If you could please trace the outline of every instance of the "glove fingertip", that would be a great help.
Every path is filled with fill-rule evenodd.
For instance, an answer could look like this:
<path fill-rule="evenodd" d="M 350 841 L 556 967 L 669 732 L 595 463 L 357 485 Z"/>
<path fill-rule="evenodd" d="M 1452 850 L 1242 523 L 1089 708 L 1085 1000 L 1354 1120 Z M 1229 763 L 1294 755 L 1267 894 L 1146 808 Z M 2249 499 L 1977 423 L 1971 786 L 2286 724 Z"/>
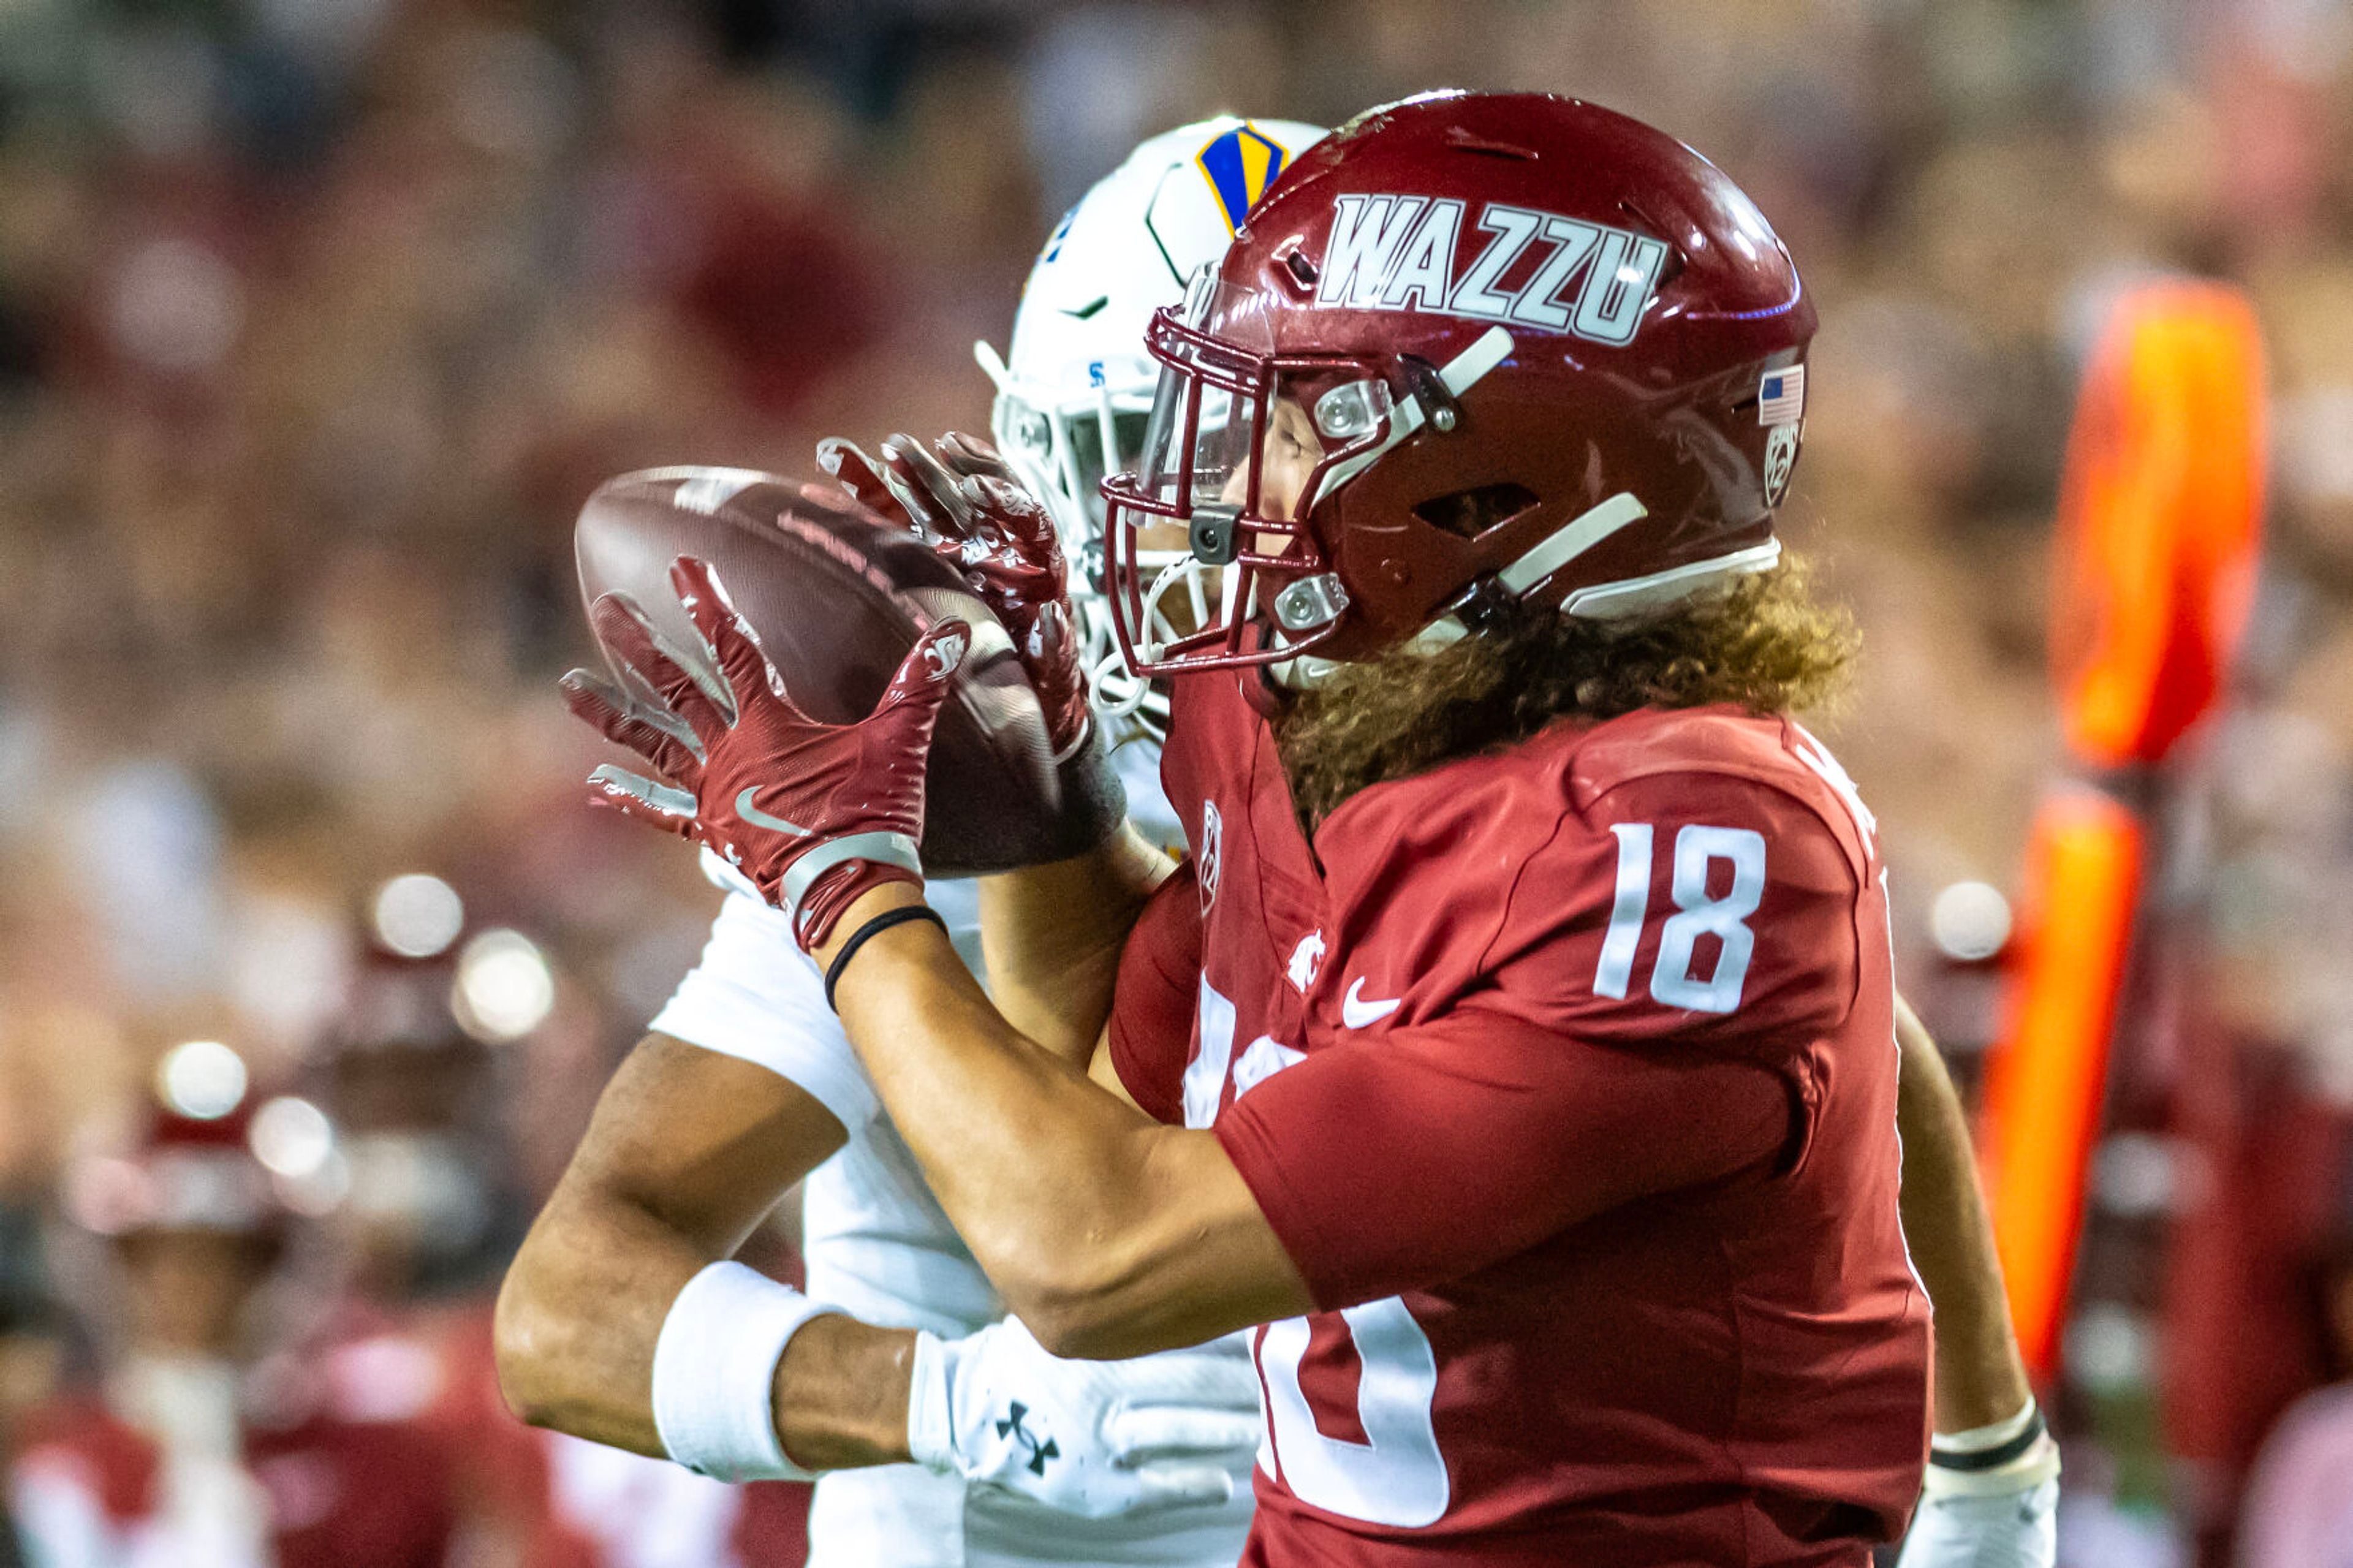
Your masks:
<path fill-rule="evenodd" d="M 609 737 L 613 726 L 624 717 L 603 694 L 590 687 L 568 685 L 562 686 L 562 695 L 568 712 Z"/>
<path fill-rule="evenodd" d="M 617 591 L 608 591 L 599 595 L 591 604 L 588 612 L 592 628 L 600 643 L 609 646 L 617 634 L 625 638 L 635 633 L 642 632 L 646 625 L 645 615 L 629 595 Z"/>
<path fill-rule="evenodd" d="M 608 765 L 595 770 L 586 781 L 589 805 L 631 817 L 640 816 L 635 795 L 617 781 Z"/>
<path fill-rule="evenodd" d="M 950 431 L 935 444 L 935 449 L 951 468 L 959 473 L 970 475 L 1002 474 L 1009 471 L 1000 453 L 989 441 L 961 431 Z"/>
<path fill-rule="evenodd" d="M 673 559 L 669 571 L 669 579 L 674 591 L 691 613 L 698 601 L 710 600 L 725 608 L 727 596 L 713 567 L 707 561 L 687 554 L 681 554 Z"/>

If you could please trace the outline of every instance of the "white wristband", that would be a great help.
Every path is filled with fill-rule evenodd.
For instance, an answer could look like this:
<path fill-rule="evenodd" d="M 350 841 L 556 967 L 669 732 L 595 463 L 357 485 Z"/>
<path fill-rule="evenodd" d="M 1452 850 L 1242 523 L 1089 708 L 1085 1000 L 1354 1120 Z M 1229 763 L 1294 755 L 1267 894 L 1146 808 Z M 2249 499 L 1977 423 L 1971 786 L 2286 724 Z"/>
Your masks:
<path fill-rule="evenodd" d="M 1937 1453 L 1957 1456 L 1981 1455 L 2017 1442 L 2026 1435 L 2040 1415 L 2038 1402 L 2030 1394 L 2024 1405 L 2011 1417 L 1980 1426 L 1950 1433 L 1939 1432 L 1932 1434 L 1932 1449 Z"/>
<path fill-rule="evenodd" d="M 951 1474 L 956 1471 L 950 1384 L 957 1354 L 952 1344 L 927 1331 L 918 1331 L 912 1362 L 907 1434 L 911 1459 L 937 1474 Z"/>
<path fill-rule="evenodd" d="M 2005 1496 L 2028 1492 L 2060 1475 L 2060 1451 L 2045 1426 L 2036 1403 L 2031 1396 L 2022 1410 L 2006 1420 L 1956 1433 L 1936 1433 L 1932 1438 L 1930 1459 L 1924 1479 L 1924 1495 L 1929 1498 Z"/>
<path fill-rule="evenodd" d="M 654 1350 L 651 1411 L 668 1456 L 689 1469 L 729 1482 L 765 1479 L 809 1479 L 815 1475 L 788 1458 L 775 1426 L 772 1389 L 776 1370 L 792 1336 L 809 1320 L 831 1310 L 738 1262 L 727 1261 L 708 1265 L 681 1289 L 667 1313 Z"/>

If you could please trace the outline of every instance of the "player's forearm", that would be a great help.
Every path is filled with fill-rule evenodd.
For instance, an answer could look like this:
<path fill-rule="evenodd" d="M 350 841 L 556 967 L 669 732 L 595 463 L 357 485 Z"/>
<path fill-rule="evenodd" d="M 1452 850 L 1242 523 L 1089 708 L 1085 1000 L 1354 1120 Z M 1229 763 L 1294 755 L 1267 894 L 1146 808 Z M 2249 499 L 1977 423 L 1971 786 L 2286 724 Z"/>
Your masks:
<path fill-rule="evenodd" d="M 888 930 L 861 946 L 837 991 L 844 1022 L 896 1127 L 917 1156 L 934 1193 L 1013 1311 L 1055 1353 L 1115 1359 L 1200 1342 L 1240 1327 L 1309 1309 L 1307 1291 L 1213 1137 L 1156 1125 L 1013 1029 L 995 1010 L 935 929 L 918 922 Z M 909 892 L 891 888 L 871 895 L 840 922 L 844 933 Z"/>
<path fill-rule="evenodd" d="M 1898 1001 L 1897 1033 L 1901 1056 L 1898 1119 L 1903 1148 L 1902 1212 L 1908 1247 L 1936 1312 L 1935 1417 L 1938 1431 L 1962 1431 L 2006 1420 L 2022 1408 L 2031 1392 L 2015 1341 L 1989 1217 L 1977 1178 L 1966 1119 L 1937 1048 L 1915 1016 Z"/>
<path fill-rule="evenodd" d="M 665 1453 L 653 1412 L 653 1365 L 665 1323 L 684 1286 L 712 1264 L 732 1257 L 785 1192 L 841 1145 L 844 1131 L 833 1115 L 797 1085 L 763 1068 L 657 1033 L 638 1044 L 607 1086 L 581 1144 L 511 1267 L 498 1304 L 496 1348 L 501 1385 L 516 1413 L 533 1423 L 642 1453 Z"/>
<path fill-rule="evenodd" d="M 561 1188 L 533 1226 L 507 1275 L 497 1303 L 495 1345 L 499 1383 L 512 1410 L 528 1423 L 658 1458 L 665 1454 L 650 1405 L 653 1352 L 667 1310 L 685 1283 L 713 1259 L 645 1211 Z"/>
<path fill-rule="evenodd" d="M 610 1211 L 599 1219 L 552 1206 L 511 1269 L 498 1312 L 499 1369 L 510 1404 L 523 1420 L 657 1458 L 665 1451 L 651 1411 L 653 1351 L 669 1305 L 686 1282 L 711 1261 L 646 1215 L 632 1221 Z M 905 1461 L 908 1392 L 914 1338 L 913 1331 L 878 1328 L 839 1314 L 814 1318 L 791 1339 L 774 1375 L 776 1425 L 789 1457 L 810 1468 L 845 1468 Z"/>
<path fill-rule="evenodd" d="M 1154 889 L 1172 868 L 1169 858 L 1125 824 L 1103 845 L 1082 856 L 986 879 L 981 883 L 981 931 L 992 995 L 1004 1018 L 1026 1037 L 1071 1062 L 1084 1065 L 1108 1015 L 1122 945 Z"/>

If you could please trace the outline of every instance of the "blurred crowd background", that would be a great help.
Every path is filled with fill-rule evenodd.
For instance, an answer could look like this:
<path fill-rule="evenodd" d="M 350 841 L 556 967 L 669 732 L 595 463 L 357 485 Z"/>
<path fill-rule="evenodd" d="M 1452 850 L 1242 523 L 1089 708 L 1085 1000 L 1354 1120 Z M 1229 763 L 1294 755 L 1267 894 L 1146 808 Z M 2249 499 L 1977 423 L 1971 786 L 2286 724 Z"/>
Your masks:
<path fill-rule="evenodd" d="M 47 1529 L 91 1495 L 90 1542 L 151 1507 L 142 1564 L 341 1563 L 791 1562 L 792 1498 L 748 1503 L 507 1427 L 483 1380 L 485 1294 L 611 1068 L 691 960 L 717 899 L 681 847 L 586 810 L 578 783 L 601 754 L 552 684 L 588 649 L 570 567 L 570 520 L 599 479 L 657 462 L 810 469 L 818 437 L 986 427 L 974 339 L 1005 342 L 1021 280 L 1050 220 L 1142 136 L 1218 110 L 1328 122 L 1433 85 L 1569 91 L 1647 118 L 1711 154 L 1756 196 L 1796 252 L 1824 314 L 1790 530 L 1865 631 L 1860 689 L 1821 727 L 1877 810 L 1894 871 L 1903 972 L 1967 1077 L 1996 1028 L 1999 952 L 2030 812 L 2060 752 L 2044 668 L 2050 525 L 2075 374 L 2105 302 L 2132 279 L 2182 269 L 2240 282 L 2263 316 L 2275 395 L 2270 542 L 2247 655 L 2229 706 L 2168 789 L 2166 1028 L 2126 1047 L 2118 1126 L 2095 1162 L 2094 1231 L 2055 1406 L 2067 1438 L 2069 1567 L 2353 1562 L 2353 1470 L 2262 1449 L 2281 1421 L 2343 1433 L 2353 1415 L 2323 1389 L 2353 1368 L 2353 5 L 2338 0 L 1219 0 L 1187 5 L 941 0 L 0 0 L 0 1435 Z M 118 1199 L 163 1163 L 242 1146 L 268 1174 L 240 1247 L 164 1256 Z M 165 1505 L 206 1458 L 250 1517 L 216 1541 Z M 239 1368 L 235 1398 L 132 1384 L 195 1348 Z M 165 1486 L 118 1453 L 108 1423 L 168 1437 Z"/>

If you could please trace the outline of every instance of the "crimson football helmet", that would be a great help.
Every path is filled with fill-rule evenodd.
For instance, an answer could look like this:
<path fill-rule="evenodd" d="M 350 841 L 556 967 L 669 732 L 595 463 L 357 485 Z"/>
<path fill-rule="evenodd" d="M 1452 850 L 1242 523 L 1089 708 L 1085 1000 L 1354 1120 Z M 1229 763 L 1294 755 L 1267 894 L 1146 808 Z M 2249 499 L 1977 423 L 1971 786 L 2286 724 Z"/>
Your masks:
<path fill-rule="evenodd" d="M 1138 471 L 1105 480 L 1116 626 L 1128 658 L 1141 672 L 1366 658 L 1409 640 L 1451 641 L 1508 600 L 1600 617 L 1657 606 L 1778 559 L 1772 512 L 1786 489 L 1802 432 L 1805 354 L 1817 321 L 1788 251 L 1753 203 L 1716 167 L 1663 133 L 1593 104 L 1546 95 L 1438 93 L 1368 112 L 1302 154 L 1253 210 L 1220 264 L 1198 275 L 1184 302 L 1155 315 L 1146 345 L 1163 369 Z M 1172 636 L 1157 606 L 1214 572 L 1220 610 L 1208 624 Z M 1176 564 L 1154 565 L 1145 544 L 1180 531 L 1190 550 Z"/>
<path fill-rule="evenodd" d="M 255 1116 L 243 1107 L 218 1117 L 200 1119 L 161 1108 L 147 1113 L 127 1148 L 77 1158 L 67 1173 L 65 1209 L 76 1222 L 101 1236 L 121 1236 L 147 1230 L 201 1231 L 262 1237 L 279 1232 L 292 1212 L 253 1148 Z"/>

